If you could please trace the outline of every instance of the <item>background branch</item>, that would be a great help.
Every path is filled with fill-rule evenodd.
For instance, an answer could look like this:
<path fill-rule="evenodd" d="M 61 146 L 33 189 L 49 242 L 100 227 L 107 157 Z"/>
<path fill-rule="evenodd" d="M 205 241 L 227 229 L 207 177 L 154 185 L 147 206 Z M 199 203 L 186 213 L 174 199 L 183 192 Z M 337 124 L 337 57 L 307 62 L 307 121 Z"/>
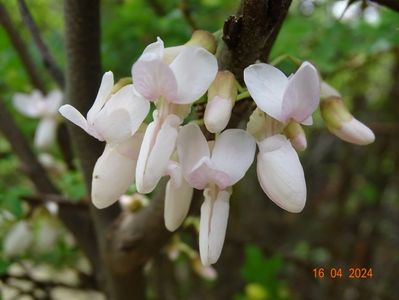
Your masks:
<path fill-rule="evenodd" d="M 395 0 L 373 0 L 371 1 L 387 7 L 395 11 L 399 12 L 399 1 Z"/>
<path fill-rule="evenodd" d="M 37 47 L 42 58 L 44 66 L 46 67 L 50 74 L 57 83 L 61 88 L 64 86 L 64 76 L 62 71 L 55 61 L 48 48 L 44 42 L 41 36 L 40 31 L 35 22 L 24 0 L 18 0 L 18 4 L 19 8 L 23 21 L 28 28 L 32 36 L 33 40 Z"/>
<path fill-rule="evenodd" d="M 35 65 L 28 52 L 28 48 L 23 41 L 21 37 L 14 26 L 8 13 L 4 5 L 0 2 L 0 23 L 4 28 L 14 48 L 19 56 L 24 67 L 33 86 L 41 91 L 45 94 L 46 92 L 46 87 L 44 83 L 38 73 Z"/>
<path fill-rule="evenodd" d="M 225 22 L 223 38 L 226 44 L 219 56 L 219 64 L 222 69 L 227 69 L 233 72 L 238 80 L 242 82 L 244 68 L 253 63 L 258 59 L 262 58 L 263 61 L 267 61 L 268 55 L 277 36 L 278 32 L 291 4 L 291 0 L 246 0 L 241 2 L 240 8 L 235 16 L 231 17 Z"/>

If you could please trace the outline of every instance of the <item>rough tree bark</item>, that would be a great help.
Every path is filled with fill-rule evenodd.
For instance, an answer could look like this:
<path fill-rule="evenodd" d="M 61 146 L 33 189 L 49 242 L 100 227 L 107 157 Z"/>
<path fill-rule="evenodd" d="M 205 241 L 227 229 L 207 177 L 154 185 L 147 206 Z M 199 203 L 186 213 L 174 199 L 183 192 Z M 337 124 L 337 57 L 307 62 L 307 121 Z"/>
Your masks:
<path fill-rule="evenodd" d="M 216 299 L 232 299 L 234 295 L 243 290 L 244 282 L 240 275 L 240 271 L 244 257 L 244 244 L 251 243 L 263 244 L 268 242 L 268 224 L 267 213 L 272 205 L 259 186 L 254 164 L 247 173 L 244 179 L 237 183 L 234 187 L 234 192 L 230 201 L 231 205 L 227 233 L 222 255 L 215 266 L 218 272 L 218 279 L 222 282 L 229 282 L 229 285 L 215 285 L 214 292 Z M 289 8 L 292 0 L 243 0 L 237 14 L 226 21 L 224 28 L 224 38 L 226 45 L 219 54 L 219 67 L 233 72 L 238 80 L 242 82 L 244 68 L 258 60 L 267 61 L 271 50 Z M 248 116 L 248 110 L 251 110 L 251 101 L 240 105 L 235 105 L 231 122 L 243 119 L 243 116 Z M 258 222 L 253 222 L 254 218 Z"/>

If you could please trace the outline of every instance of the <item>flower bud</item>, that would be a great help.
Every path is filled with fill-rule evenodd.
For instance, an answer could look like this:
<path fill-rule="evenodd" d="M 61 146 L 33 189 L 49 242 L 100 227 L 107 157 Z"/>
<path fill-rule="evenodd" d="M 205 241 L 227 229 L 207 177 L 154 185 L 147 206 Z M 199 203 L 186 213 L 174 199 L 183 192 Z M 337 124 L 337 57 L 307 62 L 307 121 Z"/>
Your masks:
<path fill-rule="evenodd" d="M 217 43 L 216 39 L 213 35 L 213 34 L 207 31 L 201 30 L 198 30 L 194 31 L 191 38 L 185 45 L 196 45 L 202 47 L 207 50 L 211 53 L 214 54 L 216 53 Z"/>
<path fill-rule="evenodd" d="M 196 273 L 197 275 L 206 280 L 212 281 L 216 279 L 217 277 L 217 273 L 215 269 L 211 266 L 203 266 L 202 264 L 199 256 L 197 256 L 191 259 L 191 265 L 193 269 Z"/>
<path fill-rule="evenodd" d="M 292 121 L 288 123 L 288 124 L 284 129 L 283 133 L 290 141 L 293 147 L 298 151 L 304 151 L 307 147 L 307 142 L 305 133 L 303 129 L 299 123 Z"/>
<path fill-rule="evenodd" d="M 129 84 L 132 84 L 132 78 L 130 77 L 126 77 L 122 78 L 114 85 L 112 89 L 111 94 L 113 94 L 117 93 L 120 89 Z"/>
<path fill-rule="evenodd" d="M 140 210 L 149 204 L 149 200 L 148 199 L 145 195 L 139 193 L 135 193 L 132 195 L 122 195 L 119 199 L 120 206 L 121 206 L 123 210 L 134 213 Z"/>
<path fill-rule="evenodd" d="M 8 257 L 17 256 L 25 253 L 31 245 L 33 240 L 33 236 L 30 224 L 24 220 L 16 223 L 8 232 L 4 239 L 3 246 L 4 255 Z"/>
<path fill-rule="evenodd" d="M 258 108 L 256 108 L 251 115 L 248 123 L 247 124 L 247 130 L 257 141 L 261 141 L 270 136 L 272 136 L 281 132 L 283 124 L 275 119 L 274 119 L 266 114 Z"/>
<path fill-rule="evenodd" d="M 35 246 L 35 250 L 39 253 L 45 253 L 52 250 L 54 247 L 59 237 L 60 233 L 53 221 L 45 217 L 39 222 L 38 231 L 36 235 Z"/>
<path fill-rule="evenodd" d="M 353 117 L 347 109 L 344 103 L 340 97 L 335 96 L 331 96 L 321 102 L 320 108 L 322 117 L 329 131 L 341 139 L 347 142 L 359 145 L 366 145 L 371 143 L 375 141 L 375 136 L 373 132 L 365 125 Z"/>
<path fill-rule="evenodd" d="M 208 102 L 205 110 L 204 121 L 206 127 L 209 132 L 214 133 L 221 132 L 227 125 L 230 119 L 232 110 L 235 100 L 237 96 L 237 90 L 235 82 L 235 77 L 231 72 L 227 71 L 220 71 L 211 85 L 208 91 Z"/>

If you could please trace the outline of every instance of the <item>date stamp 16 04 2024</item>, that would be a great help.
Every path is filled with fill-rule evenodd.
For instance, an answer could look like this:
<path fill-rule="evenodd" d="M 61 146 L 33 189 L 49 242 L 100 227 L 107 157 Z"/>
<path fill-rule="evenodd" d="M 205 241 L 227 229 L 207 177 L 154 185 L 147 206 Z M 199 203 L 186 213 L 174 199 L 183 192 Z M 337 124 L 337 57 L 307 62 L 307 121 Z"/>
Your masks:
<path fill-rule="evenodd" d="M 319 267 L 313 269 L 313 274 L 315 278 L 320 279 L 330 278 L 333 279 L 371 279 L 373 276 L 373 268 L 352 267 L 346 268 L 339 267 L 335 267 L 327 268 Z"/>

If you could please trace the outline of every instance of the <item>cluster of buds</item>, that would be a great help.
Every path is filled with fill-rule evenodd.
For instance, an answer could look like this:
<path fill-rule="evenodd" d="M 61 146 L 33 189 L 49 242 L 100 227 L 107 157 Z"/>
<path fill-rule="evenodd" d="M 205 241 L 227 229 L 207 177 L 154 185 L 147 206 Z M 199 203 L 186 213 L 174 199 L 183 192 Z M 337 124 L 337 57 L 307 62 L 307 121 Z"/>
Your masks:
<path fill-rule="evenodd" d="M 307 145 L 306 137 L 301 125 L 312 125 L 312 113 L 318 108 L 320 99 L 320 81 L 318 72 L 312 64 L 304 62 L 295 74 L 288 77 L 278 69 L 270 65 L 259 63 L 247 67 L 244 72 L 244 78 L 249 94 L 258 105 L 245 129 L 226 129 L 235 103 L 239 98 L 236 80 L 231 72 L 219 71 L 215 56 L 216 40 L 209 32 L 197 31 L 189 42 L 183 45 L 165 48 L 161 39 L 147 46 L 132 67 L 132 79 L 114 84 L 112 71 L 105 73 L 97 96 L 86 118 L 72 106 L 64 105 L 59 110 L 62 115 L 99 140 L 106 142 L 104 152 L 98 159 L 93 171 L 91 196 L 94 205 L 99 208 L 109 207 L 124 194 L 131 184 L 135 183 L 137 191 L 142 194 L 152 193 L 163 176 L 169 176 L 165 193 L 165 226 L 172 232 L 182 224 L 188 213 L 194 189 L 203 190 L 204 200 L 201 209 L 199 232 L 200 259 L 203 265 L 208 266 L 216 262 L 222 251 L 229 216 L 229 200 L 235 184 L 242 179 L 254 160 L 257 144 L 259 151 L 257 158 L 257 172 L 260 185 L 272 201 L 289 212 L 300 212 L 304 207 L 306 200 L 306 186 L 304 174 L 297 152 L 305 149 Z M 193 104 L 207 94 L 208 102 L 205 109 L 204 122 L 206 129 L 215 135 L 214 140 L 207 141 L 201 127 L 189 115 Z M 355 122 L 338 113 L 340 119 L 336 122 L 336 116 L 326 104 L 321 106 L 329 128 L 335 133 L 348 130 Z M 143 123 L 150 111 L 150 102 L 156 104 L 149 124 Z"/>

